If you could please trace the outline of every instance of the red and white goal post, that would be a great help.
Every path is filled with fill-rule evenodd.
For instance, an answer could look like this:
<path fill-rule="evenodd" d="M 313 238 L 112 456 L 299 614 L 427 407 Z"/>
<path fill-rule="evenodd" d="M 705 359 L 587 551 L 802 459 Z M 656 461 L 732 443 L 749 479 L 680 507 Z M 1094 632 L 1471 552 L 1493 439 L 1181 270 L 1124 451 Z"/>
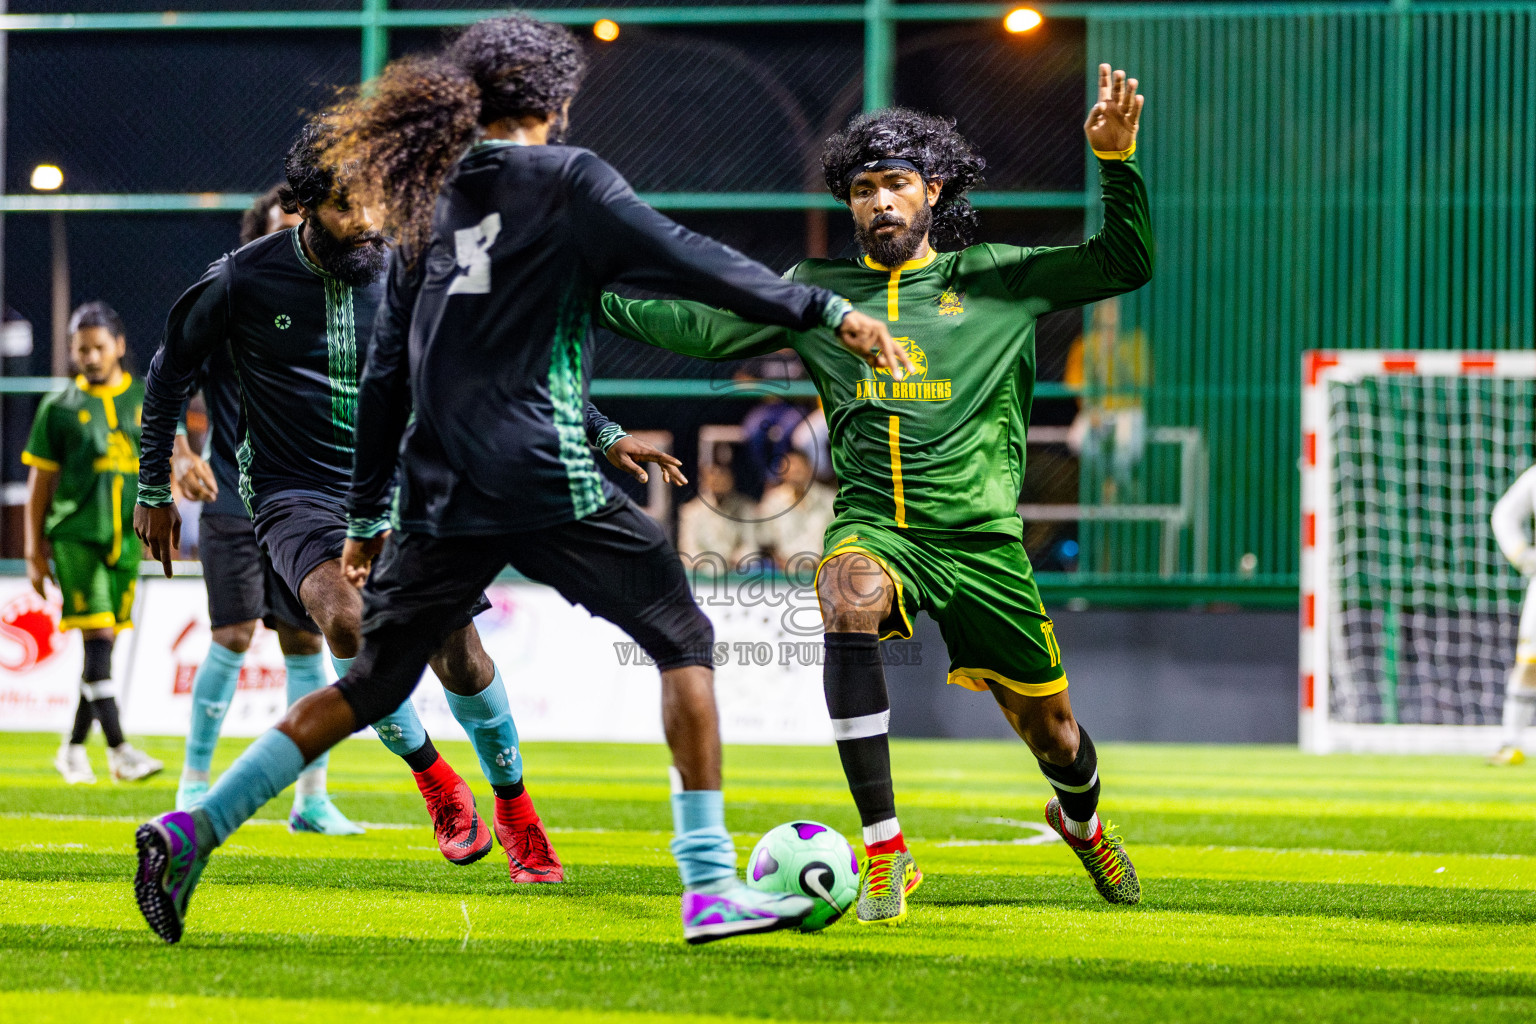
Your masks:
<path fill-rule="evenodd" d="M 1498 747 L 1505 676 L 1513 660 L 1524 581 L 1496 547 L 1490 522 L 1492 506 L 1536 457 L 1536 352 L 1394 351 L 1306 351 L 1302 366 L 1300 744 L 1312 752 L 1487 753 Z"/>

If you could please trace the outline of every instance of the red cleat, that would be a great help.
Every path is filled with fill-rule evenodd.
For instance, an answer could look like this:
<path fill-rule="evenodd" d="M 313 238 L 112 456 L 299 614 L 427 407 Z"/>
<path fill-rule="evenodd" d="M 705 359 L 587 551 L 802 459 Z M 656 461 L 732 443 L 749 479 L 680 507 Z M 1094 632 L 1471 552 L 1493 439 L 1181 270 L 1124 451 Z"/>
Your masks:
<path fill-rule="evenodd" d="M 473 793 L 465 782 L 441 756 L 426 771 L 413 774 L 431 815 L 439 849 L 445 858 L 455 865 L 468 865 L 484 857 L 492 848 L 492 834 L 476 810 Z"/>
<path fill-rule="evenodd" d="M 514 799 L 496 798 L 495 829 L 497 837 L 508 856 L 509 876 L 514 883 L 563 883 L 563 866 L 552 846 L 528 795 L 525 791 Z"/>

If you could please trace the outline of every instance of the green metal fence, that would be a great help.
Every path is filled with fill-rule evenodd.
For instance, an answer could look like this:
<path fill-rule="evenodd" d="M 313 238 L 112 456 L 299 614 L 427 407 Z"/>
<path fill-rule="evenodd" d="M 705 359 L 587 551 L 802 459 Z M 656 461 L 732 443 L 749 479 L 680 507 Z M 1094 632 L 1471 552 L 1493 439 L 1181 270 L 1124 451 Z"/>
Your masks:
<path fill-rule="evenodd" d="M 1036 4 L 1049 21 L 1086 24 L 1083 65 L 1109 60 L 1139 76 L 1150 99 L 1140 153 L 1152 193 L 1159 262 L 1153 283 L 1120 304 L 1120 333 L 1144 340 L 1147 365 L 1127 397 L 1146 414 L 1146 453 L 1129 468 L 1112 469 L 1113 455 L 1089 451 L 1079 475 L 1079 502 L 1165 510 L 1193 500 L 1198 507 L 1168 542 L 1165 520 L 1119 521 L 1111 514 L 1080 523 L 1080 573 L 1043 580 L 1057 594 L 1166 604 L 1216 600 L 1266 606 L 1294 602 L 1297 573 L 1298 352 L 1310 347 L 1519 347 L 1536 342 L 1536 25 L 1531 2 L 1441 3 L 1380 0 L 1356 3 Z M 940 55 L 962 74 L 1016 74 L 1023 63 L 974 33 L 945 41 L 931 31 L 999 20 L 1013 4 L 868 2 L 839 4 L 584 6 L 536 9 L 539 16 L 580 27 L 607 16 L 630 28 L 807 25 L 807 46 L 818 34 L 855 31 L 863 43 L 849 108 L 881 106 L 895 96 L 899 70 Z M 11 38 L 70 34 L 355 33 L 358 72 L 369 76 L 414 33 L 468 23 L 493 13 L 489 6 L 449 10 L 450 0 L 351 0 L 351 9 L 240 12 L 13 14 L 0 17 Z M 0 196 L 0 213 L 229 211 L 244 207 L 248 194 L 215 191 Z M 815 189 L 744 192 L 728 184 L 685 189 L 642 188 L 648 200 L 673 211 L 811 211 L 832 207 Z M 982 209 L 1097 218 L 1091 167 L 1085 190 L 1028 187 L 1018 174 L 977 198 Z M 989 130 L 1000 143 L 1025 133 L 1028 109 L 961 117 L 963 130 Z M 659 383 L 597 382 L 599 395 L 661 394 Z M 1085 401 L 1106 398 L 1090 375 Z M 680 387 L 716 393 L 698 381 Z M 1054 381 L 1047 393 L 1070 394 Z"/>
<path fill-rule="evenodd" d="M 1154 208 L 1159 258 L 1154 282 L 1125 301 L 1124 318 L 1146 332 L 1154 373 L 1143 395 L 1151 422 L 1199 425 L 1212 451 L 1210 568 L 1215 577 L 1242 583 L 1245 554 L 1259 579 L 1294 580 L 1298 566 L 1299 353 L 1305 348 L 1525 348 L 1536 344 L 1536 47 L 1536 4 L 1398 4 L 1340 11 L 1314 7 L 1298 14 L 1274 4 L 1257 16 L 1237 9 L 1222 17 L 1175 17 L 1166 12 L 1089 18 L 1089 61 L 1112 54 L 1142 74 L 1150 95 L 1142 154 Z M 1145 537 L 1102 530 L 1084 545 L 1110 545 L 1118 568 L 1151 568 Z"/>

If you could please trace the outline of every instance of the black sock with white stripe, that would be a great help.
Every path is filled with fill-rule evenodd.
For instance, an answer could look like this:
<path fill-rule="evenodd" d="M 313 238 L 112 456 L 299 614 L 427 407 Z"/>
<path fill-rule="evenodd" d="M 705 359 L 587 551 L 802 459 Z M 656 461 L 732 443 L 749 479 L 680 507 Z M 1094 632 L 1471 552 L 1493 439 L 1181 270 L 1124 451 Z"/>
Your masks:
<path fill-rule="evenodd" d="M 884 847 L 905 848 L 895 812 L 888 739 L 889 701 L 875 633 L 825 633 L 824 691 L 841 762 L 862 823 L 865 846 L 874 852 L 891 852 Z"/>
<path fill-rule="evenodd" d="M 1079 839 L 1091 839 L 1097 830 L 1098 822 L 1096 811 L 1100 793 L 1096 752 L 1092 740 L 1079 722 L 1079 747 L 1073 763 L 1067 766 L 1059 766 L 1037 759 L 1041 770 L 1056 792 L 1068 828 Z"/>

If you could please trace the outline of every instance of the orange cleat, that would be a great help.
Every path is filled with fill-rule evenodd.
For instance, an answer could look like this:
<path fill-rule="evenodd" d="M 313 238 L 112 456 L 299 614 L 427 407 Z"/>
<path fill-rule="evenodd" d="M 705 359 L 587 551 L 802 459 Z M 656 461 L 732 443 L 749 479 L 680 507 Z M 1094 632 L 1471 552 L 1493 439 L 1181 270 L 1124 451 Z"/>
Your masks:
<path fill-rule="evenodd" d="M 468 785 L 440 756 L 426 771 L 413 774 L 431 815 L 439 848 L 445 858 L 455 865 L 471 865 L 486 855 L 492 847 L 492 833 L 476 810 L 473 794 Z"/>
<path fill-rule="evenodd" d="M 517 797 L 510 799 L 496 798 L 495 825 L 496 836 L 508 856 L 509 876 L 514 883 L 556 883 L 564 881 L 563 866 L 552 846 L 528 795 L 525 791 Z"/>

